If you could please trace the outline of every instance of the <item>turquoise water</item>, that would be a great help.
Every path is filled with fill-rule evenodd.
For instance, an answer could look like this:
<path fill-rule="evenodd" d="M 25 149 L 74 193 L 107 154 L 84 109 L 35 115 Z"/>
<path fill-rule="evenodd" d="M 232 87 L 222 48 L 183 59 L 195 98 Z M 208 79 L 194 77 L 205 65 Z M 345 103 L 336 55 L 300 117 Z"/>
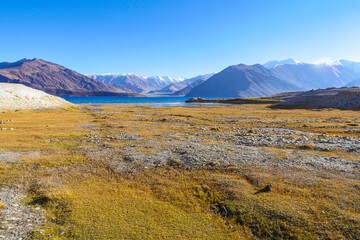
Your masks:
<path fill-rule="evenodd" d="M 187 97 L 113 97 L 89 96 L 87 97 L 65 96 L 64 99 L 72 103 L 79 104 L 127 104 L 148 103 L 175 103 L 184 102 L 189 99 L 191 98 Z"/>
<path fill-rule="evenodd" d="M 217 105 L 213 104 L 185 103 L 186 100 L 191 99 L 190 97 L 107 97 L 91 96 L 85 97 L 65 96 L 61 97 L 68 101 L 72 103 L 79 104 L 91 105 L 108 104 L 146 104 L 153 105 L 157 107 L 162 106 L 189 106 L 210 105 Z M 214 98 L 207 98 L 210 99 L 216 99 Z"/>

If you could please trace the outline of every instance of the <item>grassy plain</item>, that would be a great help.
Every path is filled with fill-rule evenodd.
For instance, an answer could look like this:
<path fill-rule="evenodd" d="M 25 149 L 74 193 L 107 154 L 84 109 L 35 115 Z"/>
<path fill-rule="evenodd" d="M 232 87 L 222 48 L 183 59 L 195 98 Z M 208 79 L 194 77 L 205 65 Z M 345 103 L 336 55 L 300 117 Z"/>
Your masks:
<path fill-rule="evenodd" d="M 252 146 L 248 148 L 239 148 L 227 137 L 240 133 L 261 136 L 259 129 L 287 129 L 342 138 L 360 136 L 360 113 L 355 111 L 343 111 L 330 109 L 316 110 L 280 110 L 270 109 L 265 105 L 241 105 L 202 107 L 171 107 L 157 108 L 146 106 L 121 105 L 113 106 L 87 107 L 60 111 L 12 112 L 0 113 L 0 120 L 6 121 L 1 127 L 14 130 L 0 131 L 0 152 L 20 153 L 21 157 L 8 161 L 0 161 L 0 185 L 17 185 L 28 191 L 23 203 L 33 207 L 40 206 L 44 211 L 46 222 L 34 230 L 28 239 L 320 239 L 360 239 L 360 168 L 349 173 L 314 166 L 310 160 L 302 165 L 292 164 L 280 165 L 295 156 L 306 156 L 316 158 L 330 157 L 356 162 L 360 160 L 356 152 L 340 150 L 321 151 L 311 145 L 267 146 Z M 269 183 L 274 187 L 270 193 L 253 194 Z M 194 161 L 191 151 L 203 153 Z M 239 161 L 224 161 L 225 157 Z M 263 159 L 273 158 L 269 164 Z M 219 155 L 210 154 L 209 149 Z M 244 161 L 241 156 L 248 156 Z"/>

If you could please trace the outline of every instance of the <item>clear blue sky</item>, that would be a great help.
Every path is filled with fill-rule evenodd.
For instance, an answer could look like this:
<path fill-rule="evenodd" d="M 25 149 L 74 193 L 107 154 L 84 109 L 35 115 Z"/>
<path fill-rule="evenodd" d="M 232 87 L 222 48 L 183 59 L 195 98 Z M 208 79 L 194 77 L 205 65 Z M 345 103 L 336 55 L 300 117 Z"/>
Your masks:
<path fill-rule="evenodd" d="M 360 61 L 360 1 L 356 0 L 242 0 L 167 0 L 118 1 L 104 0 L 99 1 L 65 0 L 60 1 L 50 0 L 28 0 L 24 1 L 10 0 L 1 0 L 0 5 L 0 61 L 15 61 L 24 57 L 45 59 L 65 66 L 84 74 L 91 73 L 135 73 L 141 75 L 168 75 L 178 77 L 188 77 L 222 70 L 229 65 L 243 63 L 248 64 L 261 63 L 275 59 L 283 59 L 291 57 L 303 61 L 313 61 L 320 58 L 330 58 L 335 60 L 341 58 Z"/>

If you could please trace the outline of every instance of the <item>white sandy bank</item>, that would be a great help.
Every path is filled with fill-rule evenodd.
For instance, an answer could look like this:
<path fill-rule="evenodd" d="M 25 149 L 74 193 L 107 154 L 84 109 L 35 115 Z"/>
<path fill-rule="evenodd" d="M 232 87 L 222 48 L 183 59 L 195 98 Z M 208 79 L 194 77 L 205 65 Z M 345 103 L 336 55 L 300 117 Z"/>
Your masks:
<path fill-rule="evenodd" d="M 0 83 L 0 110 L 26 110 L 24 109 L 32 110 L 42 110 L 63 108 L 70 107 L 72 104 L 68 102 L 61 98 L 47 94 L 45 92 L 27 87 L 21 84 Z"/>

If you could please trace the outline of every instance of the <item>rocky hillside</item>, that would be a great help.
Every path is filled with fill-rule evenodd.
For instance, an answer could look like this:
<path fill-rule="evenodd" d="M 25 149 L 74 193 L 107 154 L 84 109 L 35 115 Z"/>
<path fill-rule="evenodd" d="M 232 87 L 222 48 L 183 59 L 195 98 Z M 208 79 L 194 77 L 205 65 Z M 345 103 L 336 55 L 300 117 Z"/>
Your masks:
<path fill-rule="evenodd" d="M 274 99 L 283 100 L 282 102 L 278 103 L 273 106 L 275 108 L 299 108 L 310 109 L 333 108 L 345 110 L 360 110 L 360 88 L 356 87 L 352 88 L 333 88 L 313 90 L 304 92 L 299 92 L 279 94 L 274 96 L 270 96 L 269 99 Z"/>
<path fill-rule="evenodd" d="M 42 91 L 27 87 L 21 84 L 0 83 L 0 110 L 19 110 L 23 109 L 32 110 L 41 110 L 52 109 L 65 108 L 73 105 L 61 98 L 50 95 Z"/>
<path fill-rule="evenodd" d="M 11 83 L 20 83 L 33 88 L 41 90 L 54 95 L 119 95 L 121 96 L 134 95 L 129 88 L 122 86 L 114 86 L 102 83 L 64 67 L 44 60 L 34 58 L 36 59 L 23 59 L 14 63 L 0 63 L 0 82 Z"/>
<path fill-rule="evenodd" d="M 286 91 L 292 91 L 299 90 L 299 87 L 280 78 L 271 71 L 259 64 L 249 65 L 240 64 L 231 66 L 216 74 L 203 83 L 193 89 L 187 96 L 192 97 L 257 97 L 266 96 Z"/>

